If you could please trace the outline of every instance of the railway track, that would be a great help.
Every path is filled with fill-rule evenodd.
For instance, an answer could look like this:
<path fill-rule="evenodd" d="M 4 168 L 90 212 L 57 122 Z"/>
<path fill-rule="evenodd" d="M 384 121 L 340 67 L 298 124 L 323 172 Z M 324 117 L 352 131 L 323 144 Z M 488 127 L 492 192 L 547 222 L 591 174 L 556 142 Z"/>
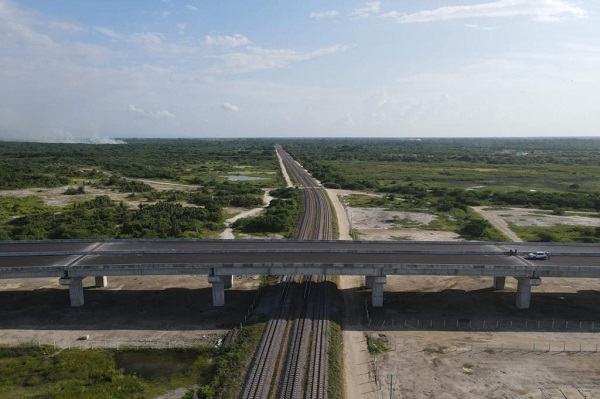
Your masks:
<path fill-rule="evenodd" d="M 277 359 L 273 354 L 281 348 L 287 326 L 289 315 L 291 311 L 293 295 L 290 295 L 290 290 L 295 288 L 293 284 L 293 278 L 285 276 L 284 287 L 279 298 L 279 305 L 275 311 L 275 314 L 268 321 L 254 356 L 242 391 L 240 397 L 243 398 L 267 398 L 271 387 L 271 382 L 276 371 L 276 365 Z"/>
<path fill-rule="evenodd" d="M 329 304 L 327 300 L 327 280 L 325 276 L 315 276 L 301 277 L 289 277 L 284 282 L 277 309 L 268 321 L 250 366 L 240 398 L 319 399 L 327 399 L 328 381 Z M 289 174 L 302 188 L 305 196 L 304 211 L 300 224 L 298 239 L 332 239 L 331 209 L 325 191 L 279 144 L 276 149 L 279 153 Z"/>

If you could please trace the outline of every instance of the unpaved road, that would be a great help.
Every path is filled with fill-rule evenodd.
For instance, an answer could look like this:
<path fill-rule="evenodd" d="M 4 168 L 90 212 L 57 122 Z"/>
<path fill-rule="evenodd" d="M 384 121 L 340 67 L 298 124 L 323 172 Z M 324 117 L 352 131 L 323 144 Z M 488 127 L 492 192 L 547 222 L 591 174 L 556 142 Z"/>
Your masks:
<path fill-rule="evenodd" d="M 476 206 L 471 208 L 479 214 L 489 222 L 499 231 L 503 234 L 510 240 L 514 242 L 523 242 L 523 240 L 515 233 L 511 230 L 507 222 L 500 216 L 498 211 L 492 211 L 486 210 L 486 207 Z"/>
<path fill-rule="evenodd" d="M 506 236 L 514 242 L 523 242 L 509 227 L 509 223 L 519 226 L 527 226 L 550 227 L 560 225 L 585 226 L 600 227 L 600 219 L 597 213 L 593 213 L 588 216 L 580 214 L 571 215 L 567 214 L 563 215 L 554 215 L 551 211 L 526 208 L 517 208 L 495 209 L 483 206 L 471 207 L 481 215 Z"/>

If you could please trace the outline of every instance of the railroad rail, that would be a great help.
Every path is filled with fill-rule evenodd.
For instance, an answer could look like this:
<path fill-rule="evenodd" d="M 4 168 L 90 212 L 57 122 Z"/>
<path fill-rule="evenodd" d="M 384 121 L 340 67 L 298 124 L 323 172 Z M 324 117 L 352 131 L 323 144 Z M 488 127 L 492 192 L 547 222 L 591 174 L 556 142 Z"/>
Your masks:
<path fill-rule="evenodd" d="M 295 398 L 318 399 L 327 397 L 328 345 L 328 332 L 329 328 L 328 311 L 329 303 L 325 301 L 327 279 L 323 276 L 311 276 L 308 285 L 312 290 L 308 289 L 304 308 L 305 316 L 296 323 L 295 337 L 300 337 L 294 346 L 294 340 L 290 344 L 290 359 L 297 358 L 297 362 L 291 361 L 286 365 L 285 376 L 291 375 L 295 376 L 289 384 L 290 388 L 287 395 L 283 396 L 280 389 L 280 398 Z M 331 209 L 325 190 L 287 153 L 279 145 L 277 149 L 287 168 L 301 185 L 305 194 L 305 211 L 299 238 L 328 240 L 332 239 Z"/>
<path fill-rule="evenodd" d="M 240 398 L 261 398 L 276 397 L 280 399 L 323 399 L 327 398 L 328 338 L 328 304 L 326 300 L 326 278 L 322 276 L 298 276 L 287 278 L 279 301 L 279 305 L 272 318 L 268 321 L 250 366 Z M 332 240 L 331 210 L 326 194 L 319 185 L 280 145 L 275 148 L 280 155 L 288 172 L 304 191 L 304 211 L 300 222 L 298 238 L 306 240 Z M 278 385 L 273 383 L 279 365 L 283 368 Z M 300 279 L 302 289 L 291 282 Z"/>

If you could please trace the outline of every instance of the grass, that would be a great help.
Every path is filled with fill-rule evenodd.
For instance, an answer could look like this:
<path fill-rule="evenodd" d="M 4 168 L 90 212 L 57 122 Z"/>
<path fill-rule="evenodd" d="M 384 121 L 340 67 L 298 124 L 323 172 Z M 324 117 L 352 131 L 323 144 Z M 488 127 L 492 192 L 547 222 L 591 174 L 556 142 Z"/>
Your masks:
<path fill-rule="evenodd" d="M 499 164 L 492 165 L 455 161 L 445 161 L 434 163 L 369 161 L 349 160 L 328 160 L 319 162 L 331 166 L 338 170 L 342 170 L 345 178 L 349 181 L 358 181 L 365 180 L 378 182 L 380 186 L 385 186 L 400 183 L 406 184 L 412 182 L 426 183 L 432 186 L 442 186 L 454 188 L 469 188 L 475 186 L 484 186 L 475 190 L 489 189 L 506 191 L 522 189 L 527 190 L 531 189 L 555 191 L 574 191 L 573 184 L 578 184 L 578 190 L 587 191 L 600 191 L 600 182 L 596 177 L 600 172 L 600 166 L 584 165 L 567 165 L 529 164 L 525 166 L 521 165 Z"/>
<path fill-rule="evenodd" d="M 208 387 L 202 387 L 198 390 L 205 395 L 200 397 L 226 399 L 233 399 L 237 398 L 245 376 L 245 371 L 248 367 L 259 341 L 265 326 L 264 322 L 254 324 L 244 327 L 240 332 L 234 344 L 229 348 L 221 348 L 221 355 L 215 362 L 213 381 Z"/>
<path fill-rule="evenodd" d="M 118 368 L 123 370 L 124 374 L 138 376 L 147 381 L 158 381 L 171 378 L 178 374 L 188 372 L 190 367 L 199 356 L 198 350 L 191 350 L 187 349 L 165 351 L 165 350 L 152 349 L 130 350 L 119 351 L 114 354 L 115 361 Z"/>
<path fill-rule="evenodd" d="M 21 198 L 15 197 L 0 196 L 0 222 L 6 221 L 14 217 L 27 215 L 38 214 L 59 209 L 59 208 L 47 206 L 41 197 L 35 196 L 29 196 Z"/>
<path fill-rule="evenodd" d="M 98 398 L 146 398 L 150 387 L 149 383 L 138 377 L 125 375 L 117 366 L 110 352 L 97 350 L 84 351 L 75 349 L 59 351 L 48 347 L 42 346 L 22 348 L 16 351 L 11 348 L 3 348 L 0 357 L 0 398 L 62 398 L 66 399 L 75 398 L 89 399 Z"/>
<path fill-rule="evenodd" d="M 343 364 L 342 341 L 342 331 L 340 323 L 337 321 L 333 320 L 330 322 L 329 343 L 329 351 L 328 355 L 329 365 L 328 396 L 331 399 L 340 399 L 344 398 L 343 377 Z"/>
<path fill-rule="evenodd" d="M 463 363 L 462 367 L 463 373 L 470 375 L 471 374 L 474 372 L 475 365 L 467 362 L 468 363 Z"/>
<path fill-rule="evenodd" d="M 337 213 L 336 209 L 329 196 L 325 191 L 324 194 L 329 205 L 331 212 L 331 213 L 332 235 L 333 239 L 339 239 L 340 234 L 338 220 Z"/>
<path fill-rule="evenodd" d="M 385 197 L 375 196 L 363 194 L 351 194 L 344 197 L 344 199 L 350 207 L 384 207 L 388 206 L 388 202 Z"/>
<path fill-rule="evenodd" d="M 243 379 L 243 371 L 249 363 L 265 324 L 259 323 L 243 329 L 234 343 L 228 347 L 215 348 L 207 346 L 161 350 L 156 349 L 90 350 L 70 349 L 58 350 L 48 346 L 0 347 L 0 399 L 26 398 L 47 399 L 78 399 L 129 398 L 142 399 L 155 397 L 175 388 L 197 386 L 203 398 L 236 398 Z"/>
<path fill-rule="evenodd" d="M 518 226 L 509 222 L 509 227 L 521 238 L 526 242 L 558 242 L 567 243 L 571 242 L 594 243 L 600 243 L 600 227 L 569 225 L 546 226 L 542 227 L 538 226 Z"/>
<path fill-rule="evenodd" d="M 328 398 L 333 399 L 341 399 L 345 397 L 344 387 L 343 364 L 343 344 L 342 327 L 343 313 L 336 311 L 331 314 L 329 326 L 328 368 L 329 377 L 328 378 Z M 329 293 L 333 298 L 333 302 L 336 303 L 336 308 L 340 310 L 340 304 L 342 300 L 340 291 L 332 288 Z M 331 282 L 339 288 L 340 280 L 340 276 L 331 276 Z"/>
<path fill-rule="evenodd" d="M 446 346 L 438 346 L 437 348 L 429 347 L 424 348 L 423 351 L 429 354 L 443 354 L 447 348 Z"/>
<path fill-rule="evenodd" d="M 376 337 L 372 335 L 367 335 L 367 347 L 370 354 L 375 355 L 381 354 L 390 350 L 389 342 L 387 338 L 380 335 L 380 336 Z"/>
<path fill-rule="evenodd" d="M 395 216 L 391 219 L 386 221 L 388 223 L 394 224 L 394 225 L 402 227 L 419 227 L 423 224 L 408 218 L 400 218 Z"/>

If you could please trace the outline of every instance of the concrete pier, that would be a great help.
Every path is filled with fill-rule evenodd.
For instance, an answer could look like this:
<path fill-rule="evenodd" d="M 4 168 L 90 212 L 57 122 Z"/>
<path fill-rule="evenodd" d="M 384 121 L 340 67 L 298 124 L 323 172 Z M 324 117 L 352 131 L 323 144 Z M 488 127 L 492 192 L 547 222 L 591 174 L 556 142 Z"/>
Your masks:
<path fill-rule="evenodd" d="M 387 281 L 387 276 L 381 277 L 370 277 L 373 279 L 372 290 L 372 307 L 383 307 L 383 301 L 384 285 Z"/>
<path fill-rule="evenodd" d="M 107 286 L 107 276 L 95 276 L 95 286 L 101 288 L 103 288 Z"/>
<path fill-rule="evenodd" d="M 373 287 L 373 283 L 375 278 L 374 276 L 366 276 L 365 279 L 365 287 L 367 288 L 371 288 Z"/>
<path fill-rule="evenodd" d="M 225 289 L 229 289 L 233 287 L 233 279 L 234 281 L 233 275 L 226 275 L 222 276 L 224 283 L 224 287 Z"/>
<path fill-rule="evenodd" d="M 493 284 L 493 288 L 496 290 L 503 290 L 505 287 L 506 277 L 504 276 L 500 277 L 494 277 Z"/>
<path fill-rule="evenodd" d="M 208 276 L 208 282 L 212 284 L 212 290 L 213 306 L 217 307 L 224 306 L 225 302 L 224 294 L 225 282 L 223 276 Z"/>
<path fill-rule="evenodd" d="M 541 278 L 518 277 L 517 280 L 518 281 L 516 303 L 516 307 L 519 309 L 527 309 L 530 307 L 531 287 L 536 286 L 541 284 Z"/>
<path fill-rule="evenodd" d="M 59 279 L 59 285 L 69 285 L 69 290 L 71 306 L 75 307 L 84 306 L 84 298 L 83 285 L 82 283 L 83 277 L 64 277 Z"/>

